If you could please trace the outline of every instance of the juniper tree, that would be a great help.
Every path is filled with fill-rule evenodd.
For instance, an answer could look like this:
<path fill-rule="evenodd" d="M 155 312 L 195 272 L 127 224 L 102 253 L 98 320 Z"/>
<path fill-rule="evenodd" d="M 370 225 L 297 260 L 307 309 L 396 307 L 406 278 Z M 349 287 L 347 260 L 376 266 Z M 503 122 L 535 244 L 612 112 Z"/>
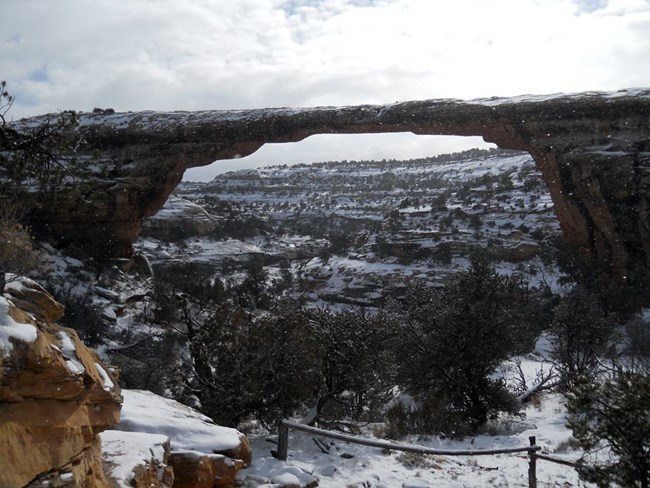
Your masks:
<path fill-rule="evenodd" d="M 307 312 L 308 322 L 318 342 L 321 356 L 320 369 L 322 378 L 312 422 L 325 419 L 338 420 L 345 416 L 354 419 L 374 420 L 390 398 L 394 387 L 394 364 L 391 360 L 388 347 L 392 332 L 389 330 L 384 316 L 380 314 L 369 316 L 359 310 L 335 313 L 325 310 Z"/>
<path fill-rule="evenodd" d="M 6 89 L 6 81 L 1 81 L 0 86 L 0 195 L 7 197 L 20 197 L 24 202 L 29 195 L 32 204 L 37 204 L 41 196 L 55 192 L 66 179 L 83 173 L 86 161 L 77 154 L 84 143 L 83 138 L 73 130 L 78 124 L 77 114 L 73 111 L 65 111 L 55 114 L 50 114 L 28 122 L 9 122 L 7 115 L 13 104 L 15 99 Z"/>
<path fill-rule="evenodd" d="M 251 415 L 270 427 L 282 417 L 288 416 L 312 403 L 320 381 L 320 347 L 301 310 L 293 305 L 283 303 L 278 305 L 271 314 L 256 320 L 244 309 L 226 304 L 219 307 L 204 324 L 199 333 L 190 344 L 190 352 L 194 362 L 206 366 L 195 369 L 192 387 L 201 401 L 203 412 L 222 424 L 235 426 Z"/>
<path fill-rule="evenodd" d="M 585 451 L 579 470 L 582 479 L 595 483 L 600 487 L 619 486 L 646 488 L 650 487 L 650 375 L 645 371 L 619 371 L 608 378 L 595 379 L 584 377 L 576 381 L 568 397 L 567 407 L 570 415 L 568 425 L 573 431 L 573 435 Z"/>
<path fill-rule="evenodd" d="M 518 278 L 497 274 L 483 255 L 473 255 L 469 269 L 456 275 L 448 285 L 441 289 L 413 288 L 400 304 L 393 303 L 392 307 L 397 325 L 396 356 L 399 384 L 419 399 L 423 411 L 437 411 L 426 429 L 434 432 L 439 431 L 460 435 L 475 433 L 480 426 L 500 412 L 517 412 L 520 405 L 507 389 L 503 381 L 492 376 L 498 365 L 513 355 L 531 349 L 536 335 L 525 310 L 529 300 L 526 288 Z"/>
<path fill-rule="evenodd" d="M 607 352 L 614 334 L 613 322 L 606 317 L 596 297 L 583 287 L 576 287 L 561 300 L 559 304 L 555 307 L 551 326 L 553 349 L 553 359 L 560 374 L 561 388 L 570 389 L 578 378 L 586 376 L 593 378 L 597 375 L 601 364 L 601 356 Z"/>

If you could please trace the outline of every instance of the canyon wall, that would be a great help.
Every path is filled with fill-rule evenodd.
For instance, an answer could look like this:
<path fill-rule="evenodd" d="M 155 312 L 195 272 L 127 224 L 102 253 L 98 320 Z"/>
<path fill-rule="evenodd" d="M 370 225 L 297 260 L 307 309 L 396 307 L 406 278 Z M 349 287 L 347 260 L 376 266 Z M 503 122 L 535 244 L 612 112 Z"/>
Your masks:
<path fill-rule="evenodd" d="M 181 179 L 186 169 L 253 153 L 265 143 L 298 141 L 314 134 L 405 132 L 440 135 L 480 136 L 502 148 L 525 150 L 533 156 L 549 187 L 565 239 L 609 268 L 618 281 L 634 281 L 647 274 L 650 262 L 650 88 L 608 93 L 590 92 L 580 94 L 481 99 L 466 101 L 442 99 L 379 105 L 293 109 L 287 108 L 229 111 L 114 113 L 110 110 L 81 115 L 77 130 L 84 135 L 91 149 L 93 176 L 83 184 L 58 192 L 55 202 L 42 208 L 35 221 L 36 227 L 62 244 L 75 243 L 96 256 L 128 256 L 145 217 L 155 214 Z M 23 122 L 33 124 L 43 119 L 35 118 Z"/>

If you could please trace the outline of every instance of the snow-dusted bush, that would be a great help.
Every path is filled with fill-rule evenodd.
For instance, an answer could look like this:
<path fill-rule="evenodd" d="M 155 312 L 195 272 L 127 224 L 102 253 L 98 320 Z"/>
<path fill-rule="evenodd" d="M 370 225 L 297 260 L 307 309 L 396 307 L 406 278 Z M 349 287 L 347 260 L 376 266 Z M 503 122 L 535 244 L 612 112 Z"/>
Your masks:
<path fill-rule="evenodd" d="M 325 310 L 307 312 L 309 325 L 312 329 L 318 342 L 320 353 L 320 368 L 322 379 L 319 389 L 313 420 L 340 420 L 344 418 L 369 421 L 378 420 L 386 403 L 392 396 L 394 388 L 394 367 L 388 346 L 392 334 L 383 315 L 368 316 L 360 311 L 351 311 L 335 313 Z"/>
<path fill-rule="evenodd" d="M 407 391 L 415 396 L 425 418 L 417 421 L 417 411 L 401 417 L 406 427 L 410 430 L 416 427 L 427 433 L 442 432 L 453 435 L 473 434 L 489 419 L 503 412 L 517 413 L 519 406 L 513 394 L 508 391 L 504 382 L 493 375 L 496 367 L 511 356 L 532 349 L 537 330 L 528 308 L 530 298 L 523 283 L 515 277 L 499 275 L 492 269 L 483 255 L 473 255 L 469 270 L 457 274 L 444 289 L 412 289 L 401 303 L 392 306 L 396 324 L 395 359 L 398 369 L 398 381 Z"/>
<path fill-rule="evenodd" d="M 202 405 L 202 411 L 222 425 L 236 426 L 244 419 L 253 417 L 270 426 L 275 424 L 280 418 L 289 416 L 311 404 L 320 383 L 320 353 L 318 343 L 302 312 L 293 306 L 281 306 L 268 316 L 254 321 L 248 312 L 238 307 L 223 305 L 211 316 L 189 345 L 195 368 L 193 385 Z"/>
<path fill-rule="evenodd" d="M 585 451 L 579 470 L 580 476 L 585 480 L 596 483 L 600 487 L 620 486 L 631 487 L 650 487 L 650 377 L 647 370 L 635 371 L 615 371 L 611 377 L 593 380 L 586 377 L 577 381 L 569 396 L 567 405 L 570 415 L 568 424 L 580 445 Z"/>
<path fill-rule="evenodd" d="M 650 285 L 650 275 L 644 269 L 630 270 L 623 280 L 613 278 L 611 272 L 611 264 L 606 260 L 596 260 L 588 254 L 580 253 L 564 242 L 555 242 L 556 251 L 555 256 L 558 265 L 564 276 L 560 278 L 561 283 L 579 287 L 585 290 L 597 300 L 599 307 L 606 316 L 622 322 L 629 320 L 644 306 L 648 305 L 648 295 L 647 290 Z"/>
<path fill-rule="evenodd" d="M 583 287 L 577 287 L 564 297 L 555 308 L 551 325 L 554 361 L 560 374 L 561 387 L 566 390 L 571 388 L 577 379 L 584 376 L 593 378 L 598 374 L 601 363 L 601 357 L 611 345 L 614 332 L 614 327 L 611 320 L 606 317 L 596 297 Z"/>
<path fill-rule="evenodd" d="M 101 308 L 93 302 L 94 295 L 89 291 L 83 294 L 67 293 L 68 294 L 56 293 L 56 298 L 65 308 L 65 314 L 60 321 L 62 325 L 75 329 L 84 343 L 91 347 L 96 347 L 103 343 L 106 339 L 106 335 L 110 329 L 103 320 Z"/>
<path fill-rule="evenodd" d="M 22 202 L 37 208 L 42 196 L 56 192 L 58 187 L 73 177 L 85 172 L 89 161 L 77 157 L 77 152 L 84 142 L 79 135 L 70 130 L 77 125 L 77 114 L 71 110 L 43 117 L 39 124 L 10 124 L 5 117 L 15 98 L 6 91 L 6 82 L 2 81 L 0 87 L 0 195 L 15 197 L 19 196 Z"/>
<path fill-rule="evenodd" d="M 5 272 L 9 272 L 17 276 L 27 274 L 38 266 L 39 260 L 39 256 L 38 251 L 34 248 L 31 236 L 28 229 L 21 224 L 18 218 L 21 212 L 20 206 L 16 203 L 0 198 L 0 290 L 4 288 L 5 278 Z"/>
<path fill-rule="evenodd" d="M 195 400 L 191 393 L 182 387 L 191 369 L 184 363 L 181 351 L 179 335 L 170 330 L 162 333 L 133 338 L 123 346 L 119 346 L 108 350 L 111 364 L 120 370 L 120 384 L 123 388 L 143 390 L 149 390 L 159 395 L 170 396 L 189 405 L 193 405 Z"/>
<path fill-rule="evenodd" d="M 0 81 L 0 291 L 4 285 L 4 273 L 24 274 L 34 268 L 38 260 L 31 242 L 30 231 L 27 220 L 33 218 L 34 214 L 43 213 L 49 210 L 42 205 L 44 195 L 51 196 L 65 183 L 73 177 L 84 172 L 88 161 L 82 161 L 76 157 L 76 152 L 83 142 L 81 138 L 69 130 L 77 124 L 76 113 L 68 111 L 43 118 L 41 123 L 32 125 L 10 124 L 6 117 L 13 104 L 14 98 L 6 89 L 6 81 Z"/>
<path fill-rule="evenodd" d="M 650 363 L 650 315 L 646 318 L 637 317 L 626 324 L 624 338 L 624 353 L 629 357 L 637 361 L 645 362 L 646 364 Z"/>

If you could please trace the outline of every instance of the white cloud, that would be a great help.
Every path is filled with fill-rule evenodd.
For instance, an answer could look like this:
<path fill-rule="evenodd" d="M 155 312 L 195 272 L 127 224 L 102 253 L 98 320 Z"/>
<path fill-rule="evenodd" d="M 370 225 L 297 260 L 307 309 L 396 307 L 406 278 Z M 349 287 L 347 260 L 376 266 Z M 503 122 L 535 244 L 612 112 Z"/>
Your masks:
<path fill-rule="evenodd" d="M 96 107 L 112 107 L 118 110 L 159 110 L 360 104 L 443 97 L 451 98 L 617 89 L 650 84 L 650 2 L 643 0 L 458 0 L 449 3 L 425 0 L 109 0 L 4 0 L 0 26 L 0 75 L 18 99 L 12 111 L 14 118 L 67 108 L 89 110 Z"/>

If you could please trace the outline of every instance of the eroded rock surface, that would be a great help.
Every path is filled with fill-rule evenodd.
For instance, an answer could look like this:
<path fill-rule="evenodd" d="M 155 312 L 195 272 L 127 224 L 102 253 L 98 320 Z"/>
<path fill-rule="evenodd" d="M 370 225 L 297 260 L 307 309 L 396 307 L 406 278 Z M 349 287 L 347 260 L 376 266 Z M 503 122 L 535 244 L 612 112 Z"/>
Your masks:
<path fill-rule="evenodd" d="M 168 465 L 170 450 L 170 439 L 164 435 L 135 432 L 123 432 L 108 430 L 100 434 L 104 466 L 109 479 L 119 488 L 172 488 L 174 484 L 174 470 Z"/>
<path fill-rule="evenodd" d="M 143 234 L 154 238 L 173 242 L 188 236 L 206 236 L 211 234 L 217 229 L 217 225 L 213 217 L 208 214 L 202 207 L 182 198 L 172 196 L 158 213 L 144 222 Z"/>
<path fill-rule="evenodd" d="M 250 444 L 246 436 L 234 429 L 216 425 L 212 420 L 193 409 L 170 399 L 163 398 L 151 392 L 142 390 L 124 390 L 124 404 L 120 423 L 113 427 L 116 431 L 109 431 L 107 436 L 123 444 L 122 451 L 137 450 L 137 445 L 129 441 L 129 435 L 155 435 L 169 440 L 170 452 L 165 458 L 164 464 L 173 469 L 173 488 L 222 488 L 235 486 L 235 479 L 237 472 L 251 464 L 252 453 Z"/>
<path fill-rule="evenodd" d="M 175 476 L 174 488 L 230 488 L 235 486 L 235 479 L 238 472 L 247 465 L 241 460 L 218 454 L 209 454 L 192 451 L 174 451 L 170 457 L 170 464 L 173 468 Z"/>
<path fill-rule="evenodd" d="M 82 115 L 79 130 L 101 155 L 94 179 L 86 189 L 58 193 L 57 205 L 45 206 L 39 220 L 41 229 L 63 242 L 75 242 L 97 256 L 128 256 L 145 217 L 155 214 L 181 179 L 186 168 L 210 164 L 216 160 L 249 155 L 265 143 L 297 141 L 314 134 L 349 133 L 410 132 L 421 134 L 480 136 L 500 147 L 528 151 L 536 161 L 550 190 L 565 237 L 571 244 L 608 264 L 614 277 L 624 282 L 645 275 L 650 265 L 650 88 L 604 93 L 481 99 L 469 101 L 449 100 L 430 100 L 381 105 L 230 111 L 102 113 Z"/>
<path fill-rule="evenodd" d="M 0 299 L 0 440 L 0 487 L 57 486 L 95 488 L 109 486 L 103 471 L 98 434 L 118 421 L 121 401 L 120 391 L 110 371 L 105 368 L 95 353 L 83 345 L 75 331 L 58 326 L 46 320 L 60 318 L 63 308 L 42 288 L 30 280 L 23 279 L 9 283 Z"/>

